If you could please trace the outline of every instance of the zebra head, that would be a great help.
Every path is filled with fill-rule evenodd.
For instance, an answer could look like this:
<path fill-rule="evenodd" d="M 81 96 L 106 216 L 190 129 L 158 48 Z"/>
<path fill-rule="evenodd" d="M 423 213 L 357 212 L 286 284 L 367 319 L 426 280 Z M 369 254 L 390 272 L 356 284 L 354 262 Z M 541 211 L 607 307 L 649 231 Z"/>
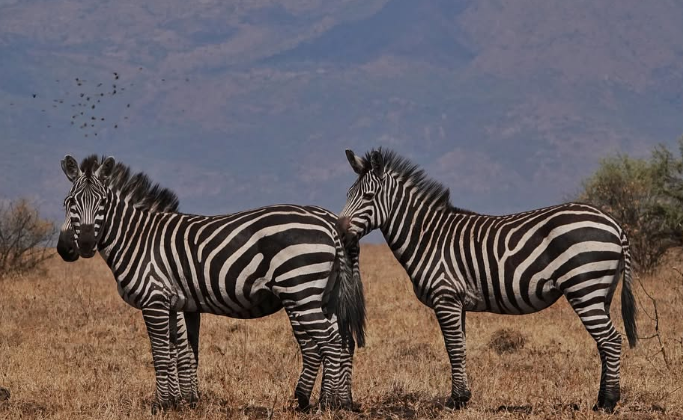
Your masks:
<path fill-rule="evenodd" d="M 350 150 L 346 150 L 346 156 L 352 168 L 359 176 L 358 180 L 351 186 L 347 193 L 347 203 L 340 214 L 339 223 L 341 228 L 352 237 L 359 238 L 384 224 L 388 218 L 390 203 L 390 197 L 386 192 L 390 177 L 386 176 L 383 155 L 378 151 L 373 151 L 365 158 L 358 157 Z"/>
<path fill-rule="evenodd" d="M 66 224 L 61 227 L 66 229 L 66 234 L 63 229 L 60 239 L 64 233 L 65 246 L 68 246 L 68 230 L 72 231 L 73 237 L 72 241 L 81 257 L 88 258 L 94 256 L 102 233 L 102 226 L 105 220 L 109 199 L 109 190 L 106 185 L 106 181 L 111 174 L 115 164 L 114 158 L 107 157 L 100 165 L 90 165 L 85 168 L 85 172 L 79 167 L 76 160 L 68 154 L 61 162 L 62 169 L 67 177 L 73 184 L 71 189 L 64 202 L 71 229 Z"/>

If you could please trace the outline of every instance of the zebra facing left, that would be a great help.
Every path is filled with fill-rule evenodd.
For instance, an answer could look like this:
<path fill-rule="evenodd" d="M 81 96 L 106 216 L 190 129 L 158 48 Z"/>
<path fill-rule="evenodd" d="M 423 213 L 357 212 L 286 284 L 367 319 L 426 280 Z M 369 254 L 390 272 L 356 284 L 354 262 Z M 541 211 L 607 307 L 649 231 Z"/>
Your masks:
<path fill-rule="evenodd" d="M 621 294 L 622 314 L 629 343 L 633 348 L 637 341 L 634 299 L 631 288 L 631 259 L 628 236 L 615 220 L 595 207 L 579 203 L 569 203 L 505 216 L 489 216 L 454 207 L 450 202 L 449 191 L 439 183 L 428 178 L 420 168 L 391 151 L 379 149 L 360 157 L 347 149 L 347 158 L 358 178 L 348 191 L 346 204 L 340 216 L 339 224 L 347 237 L 356 240 L 375 229 L 380 229 L 389 246 L 412 280 L 414 291 L 420 301 L 434 310 L 443 335 L 451 366 L 452 386 L 449 406 L 463 406 L 471 397 L 467 379 L 465 361 L 465 311 L 474 311 L 518 315 L 541 311 L 564 295 L 596 343 L 602 364 L 602 371 L 596 409 L 612 411 L 620 398 L 620 356 L 622 339 L 611 321 L 610 305 L 622 273 L 624 280 Z"/>
<path fill-rule="evenodd" d="M 365 308 L 360 276 L 354 274 L 357 249 L 349 254 L 342 243 L 335 213 L 313 206 L 276 205 L 220 216 L 204 216 L 158 211 L 155 204 L 164 190 L 150 182 L 146 176 L 130 177 L 117 166 L 113 158 L 88 157 L 79 165 L 73 157 L 67 155 L 62 162 L 62 170 L 73 185 L 64 201 L 70 220 L 74 242 L 80 257 L 91 258 L 99 251 L 114 275 L 120 296 L 133 307 L 141 309 L 151 344 L 156 377 L 156 395 L 152 407 L 153 413 L 170 405 L 169 382 L 169 336 L 172 311 L 203 312 L 245 319 L 270 315 L 285 308 L 302 353 L 303 368 L 294 393 L 300 408 L 308 408 L 311 393 L 321 362 L 323 371 L 320 400 L 323 405 L 348 407 L 352 405 L 351 384 L 351 369 L 354 347 L 364 345 Z"/>

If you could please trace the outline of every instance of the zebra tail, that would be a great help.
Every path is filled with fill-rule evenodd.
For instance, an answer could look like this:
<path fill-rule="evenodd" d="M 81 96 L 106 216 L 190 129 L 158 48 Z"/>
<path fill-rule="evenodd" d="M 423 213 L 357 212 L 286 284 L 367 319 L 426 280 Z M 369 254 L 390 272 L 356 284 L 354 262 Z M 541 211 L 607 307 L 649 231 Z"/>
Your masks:
<path fill-rule="evenodd" d="M 621 295 L 621 308 L 622 316 L 630 348 L 636 347 L 637 342 L 636 307 L 634 296 L 632 290 L 632 277 L 631 256 L 629 242 L 625 233 L 622 233 L 621 239 L 623 252 L 624 264 L 624 280 Z"/>
<path fill-rule="evenodd" d="M 338 279 L 339 283 L 338 300 L 335 311 L 342 340 L 342 344 L 345 348 L 347 343 L 355 338 L 355 342 L 358 347 L 365 347 L 365 335 L 366 313 L 364 293 L 360 273 L 359 262 L 360 246 L 357 240 L 346 243 L 343 232 L 337 227 L 337 232 L 341 237 L 341 244 L 338 245 L 339 275 Z"/>

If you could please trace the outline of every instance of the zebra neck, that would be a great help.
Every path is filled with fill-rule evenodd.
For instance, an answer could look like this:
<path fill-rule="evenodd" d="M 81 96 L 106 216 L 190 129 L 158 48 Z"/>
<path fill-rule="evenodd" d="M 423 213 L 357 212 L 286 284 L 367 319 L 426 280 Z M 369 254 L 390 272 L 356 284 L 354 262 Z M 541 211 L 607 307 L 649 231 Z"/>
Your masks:
<path fill-rule="evenodd" d="M 113 271 L 117 261 L 121 258 L 130 244 L 136 240 L 141 241 L 140 233 L 148 223 L 152 215 L 149 211 L 139 209 L 117 196 L 114 196 L 109 207 L 106 219 L 107 231 L 101 242 L 100 253 Z"/>
<path fill-rule="evenodd" d="M 433 203 L 425 202 L 418 196 L 406 194 L 402 203 L 397 203 L 388 218 L 388 222 L 381 226 L 380 230 L 396 258 L 401 264 L 412 279 L 416 279 L 414 272 L 420 259 L 420 254 L 425 250 L 433 247 L 432 242 L 438 239 L 433 233 L 439 231 L 438 225 L 443 224 L 445 220 L 452 216 L 452 212 Z"/>

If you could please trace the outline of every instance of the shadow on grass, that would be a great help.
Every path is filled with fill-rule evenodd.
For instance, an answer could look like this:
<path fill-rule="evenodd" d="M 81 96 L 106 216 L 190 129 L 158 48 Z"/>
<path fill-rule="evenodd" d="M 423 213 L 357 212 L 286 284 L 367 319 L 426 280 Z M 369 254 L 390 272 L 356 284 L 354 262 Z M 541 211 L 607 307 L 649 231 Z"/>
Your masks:
<path fill-rule="evenodd" d="M 403 392 L 395 390 L 392 394 L 385 396 L 375 403 L 367 404 L 363 404 L 361 412 L 368 418 L 396 418 L 409 419 L 436 418 L 441 416 L 443 411 L 450 412 L 454 411 L 446 406 L 447 398 L 428 398 L 424 394 L 417 392 Z"/>
<path fill-rule="evenodd" d="M 48 407 L 47 405 L 31 401 L 9 400 L 4 400 L 0 406 L 0 418 L 10 418 L 8 417 L 3 417 L 3 413 L 14 412 L 13 414 L 18 412 L 20 417 L 29 418 L 35 418 L 48 417 L 53 415 L 58 411 L 59 411 L 57 407 Z"/>

